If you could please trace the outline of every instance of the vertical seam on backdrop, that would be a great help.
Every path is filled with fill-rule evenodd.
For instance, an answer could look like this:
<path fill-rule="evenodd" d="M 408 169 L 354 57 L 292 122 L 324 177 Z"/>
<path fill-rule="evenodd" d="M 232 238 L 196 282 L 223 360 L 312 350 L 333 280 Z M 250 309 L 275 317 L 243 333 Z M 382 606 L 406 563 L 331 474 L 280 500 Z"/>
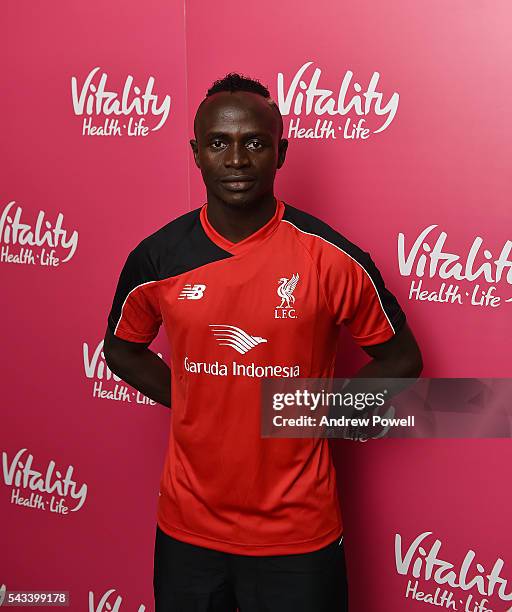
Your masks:
<path fill-rule="evenodd" d="M 189 120 L 189 107 L 188 100 L 189 102 L 188 81 L 188 42 L 187 29 L 186 6 L 186 0 L 183 0 L 183 30 L 184 34 L 185 68 L 184 74 L 185 84 L 185 109 L 187 121 L 185 122 L 187 131 L 186 135 L 186 139 L 188 139 L 189 127 L 190 129 Z M 192 211 L 190 179 L 190 154 L 187 148 L 187 188 L 188 210 Z"/>

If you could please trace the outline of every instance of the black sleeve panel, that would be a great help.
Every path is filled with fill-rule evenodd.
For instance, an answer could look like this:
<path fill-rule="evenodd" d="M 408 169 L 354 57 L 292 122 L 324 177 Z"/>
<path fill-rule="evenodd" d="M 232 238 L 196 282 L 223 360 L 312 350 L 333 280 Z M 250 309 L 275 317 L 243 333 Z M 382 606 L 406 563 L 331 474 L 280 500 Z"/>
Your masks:
<path fill-rule="evenodd" d="M 113 333 L 124 339 L 137 342 L 150 342 L 157 334 L 162 321 L 158 295 L 159 281 L 190 271 L 212 262 L 233 256 L 213 243 L 206 235 L 199 220 L 199 208 L 179 217 L 143 240 L 130 253 L 120 274 L 107 324 Z"/>

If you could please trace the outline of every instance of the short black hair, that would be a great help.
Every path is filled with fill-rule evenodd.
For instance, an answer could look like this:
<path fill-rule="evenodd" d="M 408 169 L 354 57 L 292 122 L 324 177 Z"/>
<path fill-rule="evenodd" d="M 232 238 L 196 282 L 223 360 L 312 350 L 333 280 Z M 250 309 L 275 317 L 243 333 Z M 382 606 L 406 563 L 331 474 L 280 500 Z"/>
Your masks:
<path fill-rule="evenodd" d="M 199 106 L 196 112 L 196 116 L 194 120 L 194 132 L 198 111 L 202 104 L 211 96 L 220 92 L 237 92 L 239 91 L 253 93 L 260 95 L 269 101 L 269 105 L 274 109 L 278 116 L 279 122 L 279 138 L 282 138 L 283 128 L 283 119 L 279 108 L 275 101 L 271 98 L 269 90 L 259 80 L 234 72 L 230 72 L 220 79 L 216 80 L 208 90 L 205 97 Z"/>
<path fill-rule="evenodd" d="M 266 98 L 270 98 L 270 94 L 268 88 L 263 85 L 260 81 L 234 72 L 229 73 L 221 79 L 216 80 L 206 93 L 206 98 L 216 93 L 226 91 L 230 92 L 243 91 L 256 93 Z"/>

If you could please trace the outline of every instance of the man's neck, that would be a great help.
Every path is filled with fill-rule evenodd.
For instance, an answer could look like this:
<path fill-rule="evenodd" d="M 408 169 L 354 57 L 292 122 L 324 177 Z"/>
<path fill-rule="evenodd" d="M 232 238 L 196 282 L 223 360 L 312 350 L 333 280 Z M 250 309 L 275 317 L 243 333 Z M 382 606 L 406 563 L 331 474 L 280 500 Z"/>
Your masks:
<path fill-rule="evenodd" d="M 222 236 L 231 242 L 235 243 L 240 242 L 257 231 L 267 223 L 274 215 L 276 208 L 276 200 L 272 193 L 247 206 L 228 205 L 214 197 L 208 197 L 207 216 L 209 222 L 216 231 Z"/>

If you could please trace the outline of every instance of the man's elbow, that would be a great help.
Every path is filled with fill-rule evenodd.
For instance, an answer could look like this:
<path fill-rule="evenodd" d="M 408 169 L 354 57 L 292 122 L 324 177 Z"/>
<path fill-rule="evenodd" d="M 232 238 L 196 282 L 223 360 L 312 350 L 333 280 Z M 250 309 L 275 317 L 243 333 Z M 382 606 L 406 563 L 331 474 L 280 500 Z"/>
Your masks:
<path fill-rule="evenodd" d="M 418 378 L 423 370 L 423 360 L 420 348 L 416 347 L 401 358 L 399 367 L 400 371 L 400 376 L 406 378 Z"/>

